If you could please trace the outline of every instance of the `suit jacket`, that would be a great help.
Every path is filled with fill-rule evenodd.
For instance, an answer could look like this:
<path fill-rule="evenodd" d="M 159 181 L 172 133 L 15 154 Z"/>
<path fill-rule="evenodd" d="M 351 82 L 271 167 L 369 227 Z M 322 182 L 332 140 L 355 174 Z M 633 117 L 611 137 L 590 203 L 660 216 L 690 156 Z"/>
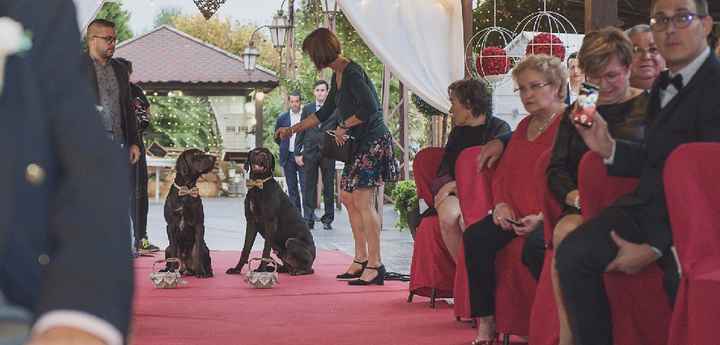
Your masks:
<path fill-rule="evenodd" d="M 324 140 L 324 132 L 327 130 L 333 130 L 337 127 L 338 121 L 337 112 L 324 122 L 320 124 L 315 128 L 308 129 L 298 134 L 295 141 L 295 155 L 302 155 L 304 159 L 317 160 L 321 158 L 321 146 Z M 316 112 L 316 103 L 312 102 L 304 107 L 301 114 L 301 120 L 303 120 Z"/>
<path fill-rule="evenodd" d="M 280 163 L 281 167 L 285 165 L 288 160 L 293 157 L 289 157 L 290 148 L 289 148 L 290 138 L 282 140 L 275 136 L 275 140 L 279 147 L 279 153 Z M 291 125 L 290 115 L 289 111 L 281 114 L 276 121 L 275 132 L 277 132 L 278 128 L 285 127 L 290 127 Z"/>
<path fill-rule="evenodd" d="M 634 192 L 619 199 L 614 205 L 629 208 L 641 229 L 646 235 L 647 243 L 666 253 L 672 243 L 672 235 L 666 203 L 663 182 L 663 169 L 667 158 L 673 150 L 682 144 L 692 142 L 720 142 L 720 99 L 717 95 L 717 89 L 715 85 L 720 78 L 720 63 L 715 55 L 711 54 L 694 76 L 664 108 L 660 109 L 660 89 L 655 85 L 652 90 L 648 112 L 649 125 L 644 142 L 640 144 L 617 140 L 614 164 L 608 166 L 608 172 L 613 175 L 620 176 L 639 177 L 639 184 Z"/>
<path fill-rule="evenodd" d="M 10 303 L 32 310 L 36 317 L 53 310 L 74 310 L 91 314 L 107 321 L 127 335 L 133 287 L 133 276 L 129 245 L 127 157 L 103 135 L 99 118 L 94 107 L 93 96 L 85 77 L 87 66 L 81 58 L 80 37 L 72 0 L 45 0 L 41 1 L 19 1 L 0 16 L 11 16 L 33 33 L 33 48 L 22 56 L 10 56 L 7 62 L 5 88 L 0 100 L 0 115 L 4 119 L 0 131 L 0 146 L 2 150 L 0 175 L 0 287 Z"/>
<path fill-rule="evenodd" d="M 129 79 L 129 72 L 124 64 L 114 59 L 110 59 L 109 62 L 113 69 L 119 86 L 120 95 L 119 96 L 121 108 L 121 123 L 124 135 L 124 144 L 128 146 L 133 145 L 140 147 L 138 140 L 137 122 L 134 111 L 132 107 L 132 96 L 131 85 Z M 94 92 L 96 104 L 100 104 L 100 97 L 98 89 L 97 75 L 92 58 L 87 54 L 84 55 L 87 64 L 88 72 L 91 88 Z"/>

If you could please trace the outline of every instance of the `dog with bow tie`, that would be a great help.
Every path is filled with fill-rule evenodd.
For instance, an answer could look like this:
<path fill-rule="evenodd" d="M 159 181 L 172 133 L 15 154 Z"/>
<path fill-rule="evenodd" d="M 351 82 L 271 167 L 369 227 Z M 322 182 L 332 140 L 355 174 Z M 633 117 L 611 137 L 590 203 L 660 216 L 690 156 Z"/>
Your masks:
<path fill-rule="evenodd" d="M 316 250 L 312 234 L 297 208 L 293 206 L 288 196 L 273 177 L 275 162 L 273 155 L 267 148 L 256 148 L 250 152 L 244 168 L 249 172 L 248 189 L 244 205 L 247 224 L 244 244 L 238 264 L 234 267 L 227 270 L 226 274 L 240 274 L 243 266 L 248 263 L 251 249 L 258 233 L 264 238 L 265 242 L 262 257 L 268 260 L 272 251 L 281 259 L 282 264 L 278 269 L 279 273 L 286 272 L 292 275 L 302 275 L 314 273 L 312 266 L 316 255 Z M 261 266 L 258 270 L 264 270 L 265 266 Z"/>
<path fill-rule="evenodd" d="M 176 161 L 176 176 L 166 199 L 164 207 L 164 216 L 167 223 L 167 233 L 169 244 L 165 251 L 165 258 L 179 258 L 180 264 L 168 262 L 165 270 L 173 270 L 178 269 L 182 275 L 193 275 L 200 278 L 207 278 L 213 276 L 209 251 L 204 239 L 204 214 L 202 201 L 200 197 L 197 182 L 200 176 L 211 171 L 215 165 L 216 158 L 196 149 L 191 149 L 183 152 Z"/>

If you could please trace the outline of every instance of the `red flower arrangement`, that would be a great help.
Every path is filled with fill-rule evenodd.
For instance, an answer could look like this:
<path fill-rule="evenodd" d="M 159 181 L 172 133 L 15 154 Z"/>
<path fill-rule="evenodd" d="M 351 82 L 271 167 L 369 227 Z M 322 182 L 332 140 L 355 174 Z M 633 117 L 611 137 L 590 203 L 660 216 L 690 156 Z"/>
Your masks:
<path fill-rule="evenodd" d="M 491 46 L 489 47 L 485 47 L 478 56 L 476 62 L 477 71 L 482 77 L 487 76 L 505 74 L 510 70 L 510 61 L 504 49 L 496 46 Z"/>
<path fill-rule="evenodd" d="M 555 35 L 548 33 L 540 33 L 534 37 L 532 41 L 528 45 L 526 49 L 526 55 L 537 54 L 542 54 L 551 55 L 557 57 L 561 60 L 564 61 L 566 50 L 562 41 Z"/>

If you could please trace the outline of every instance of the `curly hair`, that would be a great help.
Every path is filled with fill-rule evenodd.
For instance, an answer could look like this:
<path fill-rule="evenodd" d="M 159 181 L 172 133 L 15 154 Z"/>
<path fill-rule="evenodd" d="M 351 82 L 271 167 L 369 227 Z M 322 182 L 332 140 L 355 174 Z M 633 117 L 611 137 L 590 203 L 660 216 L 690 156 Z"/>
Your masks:
<path fill-rule="evenodd" d="M 465 107 L 471 110 L 472 115 L 477 118 L 482 115 L 491 116 L 493 107 L 492 104 L 492 93 L 489 87 L 482 81 L 473 79 L 469 80 L 458 80 L 449 85 L 448 90 L 449 97 L 454 97 Z"/>

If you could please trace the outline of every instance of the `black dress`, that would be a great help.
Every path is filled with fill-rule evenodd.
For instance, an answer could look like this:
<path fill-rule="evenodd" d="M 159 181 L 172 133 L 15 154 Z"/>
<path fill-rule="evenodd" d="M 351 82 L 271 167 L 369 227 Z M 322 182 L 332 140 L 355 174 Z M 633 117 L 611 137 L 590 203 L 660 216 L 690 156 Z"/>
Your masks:
<path fill-rule="evenodd" d="M 501 135 L 511 131 L 509 124 L 503 120 L 492 116 L 489 116 L 485 124 L 477 126 L 456 126 L 450 132 L 441 163 L 437 172 L 437 177 L 433 180 L 431 188 L 434 196 L 443 185 L 451 181 L 455 180 L 455 164 L 460 154 L 464 149 L 475 146 L 483 145 Z"/>
<path fill-rule="evenodd" d="M 579 210 L 565 203 L 566 195 L 577 188 L 578 170 L 580 162 L 583 156 L 589 149 L 571 122 L 569 110 L 564 115 L 558 129 L 552 153 L 547 171 L 548 185 L 553 195 L 563 207 L 563 215 L 572 214 L 580 214 Z M 597 110 L 608 124 L 608 129 L 613 138 L 621 139 L 634 142 L 641 142 L 644 137 L 646 125 L 646 118 L 649 95 L 645 92 L 627 101 L 622 103 L 597 106 Z"/>

